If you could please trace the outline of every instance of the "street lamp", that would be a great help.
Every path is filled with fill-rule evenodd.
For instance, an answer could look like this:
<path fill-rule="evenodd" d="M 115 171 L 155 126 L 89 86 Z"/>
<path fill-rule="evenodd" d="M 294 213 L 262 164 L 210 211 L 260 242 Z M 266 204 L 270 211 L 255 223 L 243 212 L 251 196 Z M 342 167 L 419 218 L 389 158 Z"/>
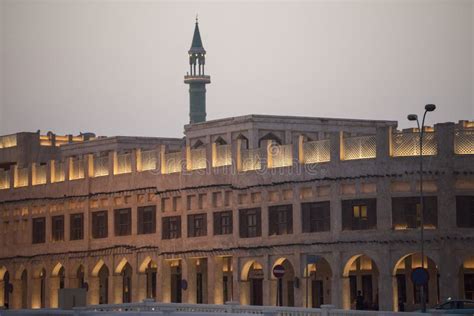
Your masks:
<path fill-rule="evenodd" d="M 429 112 L 433 112 L 437 107 L 433 104 L 425 104 L 425 110 L 422 121 L 421 128 L 419 122 L 417 114 L 411 114 L 407 117 L 409 121 L 416 121 L 419 133 L 420 141 L 419 148 L 420 173 L 419 171 L 420 179 L 420 228 L 421 250 L 421 266 L 424 270 L 424 215 L 423 192 L 423 144 L 424 126 L 426 114 Z M 420 297 L 422 304 L 422 312 L 425 313 L 426 311 L 426 302 L 425 297 L 424 284 L 420 289 Z"/>

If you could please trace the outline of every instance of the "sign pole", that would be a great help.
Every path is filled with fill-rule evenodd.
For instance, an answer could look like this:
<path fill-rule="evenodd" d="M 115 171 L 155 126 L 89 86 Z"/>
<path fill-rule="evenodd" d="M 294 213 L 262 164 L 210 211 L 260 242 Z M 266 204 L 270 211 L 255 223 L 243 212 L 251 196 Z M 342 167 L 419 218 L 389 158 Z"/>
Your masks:
<path fill-rule="evenodd" d="M 306 308 L 308 308 L 309 304 L 309 274 L 309 270 L 307 262 L 306 265 Z"/>

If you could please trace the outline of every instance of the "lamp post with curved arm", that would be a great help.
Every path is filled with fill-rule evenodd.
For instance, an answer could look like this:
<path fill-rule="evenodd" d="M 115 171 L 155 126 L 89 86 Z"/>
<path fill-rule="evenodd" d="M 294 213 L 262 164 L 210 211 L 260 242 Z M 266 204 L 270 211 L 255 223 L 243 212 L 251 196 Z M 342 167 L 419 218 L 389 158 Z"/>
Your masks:
<path fill-rule="evenodd" d="M 423 145 L 424 125 L 427 112 L 433 112 L 437 107 L 433 104 L 426 104 L 425 107 L 425 111 L 423 115 L 421 127 L 418 118 L 417 114 L 411 114 L 407 117 L 409 121 L 416 121 L 419 132 L 419 138 L 420 136 L 419 145 L 419 154 L 420 168 L 419 172 L 420 180 L 420 231 L 421 253 L 421 267 L 424 269 L 424 220 L 424 213 L 423 190 Z M 420 291 L 420 296 L 422 307 L 422 312 L 425 313 L 426 311 L 426 302 L 425 295 L 424 286 L 421 286 Z"/>

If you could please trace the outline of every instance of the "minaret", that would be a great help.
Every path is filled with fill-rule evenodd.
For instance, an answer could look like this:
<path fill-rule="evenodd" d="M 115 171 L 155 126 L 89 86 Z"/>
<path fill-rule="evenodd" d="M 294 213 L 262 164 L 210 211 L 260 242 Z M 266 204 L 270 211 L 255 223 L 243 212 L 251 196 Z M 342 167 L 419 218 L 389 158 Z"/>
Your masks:
<path fill-rule="evenodd" d="M 184 78 L 184 83 L 189 84 L 190 106 L 190 123 L 197 123 L 206 121 L 206 89 L 205 85 L 210 83 L 210 76 L 206 76 L 204 70 L 206 52 L 203 47 L 199 30 L 197 16 L 192 43 L 190 50 L 188 50 L 190 70 Z"/>

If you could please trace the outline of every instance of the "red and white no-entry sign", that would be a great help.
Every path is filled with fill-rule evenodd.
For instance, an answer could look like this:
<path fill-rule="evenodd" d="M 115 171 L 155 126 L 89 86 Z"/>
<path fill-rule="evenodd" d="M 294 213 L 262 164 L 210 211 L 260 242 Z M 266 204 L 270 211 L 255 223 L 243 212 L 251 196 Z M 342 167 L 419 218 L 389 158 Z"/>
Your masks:
<path fill-rule="evenodd" d="M 285 269 L 284 266 L 280 265 L 275 265 L 273 269 L 273 273 L 274 277 L 278 278 L 282 278 L 283 277 L 285 273 Z"/>

